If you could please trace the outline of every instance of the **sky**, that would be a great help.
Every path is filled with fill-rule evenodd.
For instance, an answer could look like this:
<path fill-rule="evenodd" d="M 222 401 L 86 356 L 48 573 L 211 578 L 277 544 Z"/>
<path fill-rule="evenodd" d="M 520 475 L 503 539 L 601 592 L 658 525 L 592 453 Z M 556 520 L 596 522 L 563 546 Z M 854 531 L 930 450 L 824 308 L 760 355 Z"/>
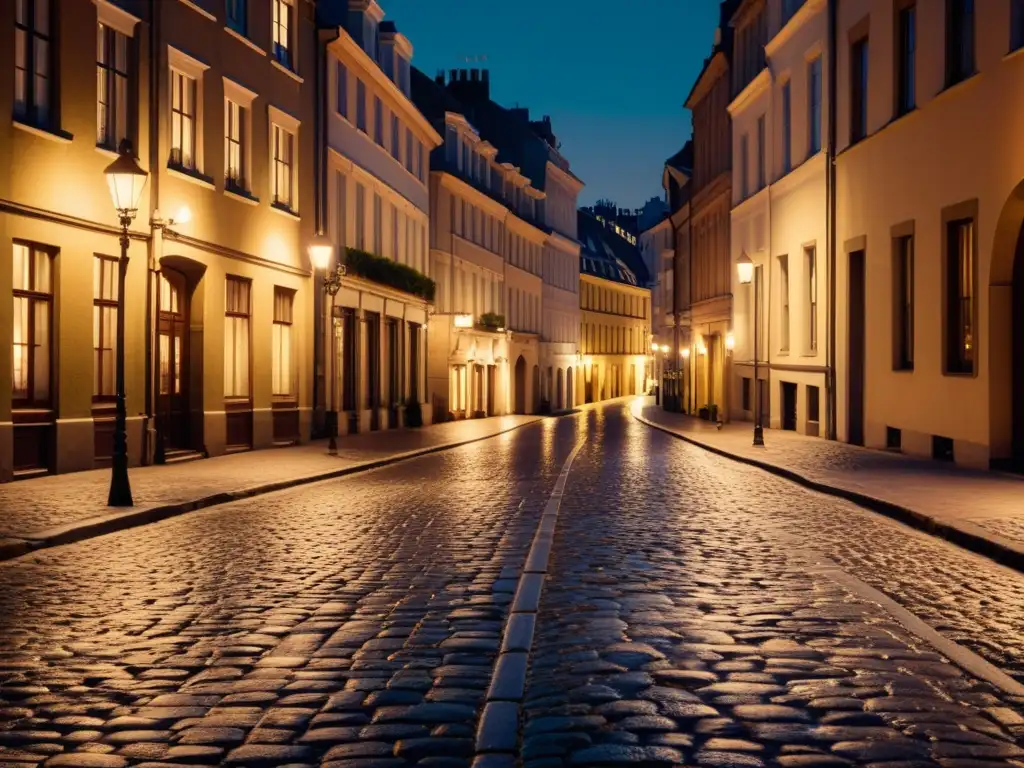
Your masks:
<path fill-rule="evenodd" d="M 388 18 L 414 45 L 413 64 L 432 77 L 441 69 L 480 67 L 490 69 L 492 99 L 505 106 L 529 106 L 533 120 L 549 114 L 564 157 L 586 185 L 579 198 L 582 206 L 607 197 L 622 207 L 639 207 L 652 196 L 662 196 L 661 179 L 664 160 L 680 149 L 690 135 L 690 120 L 684 102 L 711 48 L 718 19 L 718 0 L 379 0 Z"/>

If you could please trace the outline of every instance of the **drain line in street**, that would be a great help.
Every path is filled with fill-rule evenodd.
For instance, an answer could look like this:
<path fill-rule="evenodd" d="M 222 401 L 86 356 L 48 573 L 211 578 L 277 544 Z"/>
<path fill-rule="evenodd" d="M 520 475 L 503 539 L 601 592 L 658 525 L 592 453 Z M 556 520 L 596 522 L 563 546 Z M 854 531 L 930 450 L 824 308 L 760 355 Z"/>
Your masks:
<path fill-rule="evenodd" d="M 540 599 L 547 572 L 559 510 L 572 463 L 586 441 L 585 436 L 576 445 L 564 463 L 542 515 L 521 573 L 504 631 L 500 653 L 495 664 L 476 736 L 476 757 L 473 768 L 503 768 L 514 765 L 518 742 L 520 708 L 524 697 L 529 655 L 531 651 Z"/>
<path fill-rule="evenodd" d="M 1024 686 L 1000 669 L 971 650 L 947 638 L 905 607 L 882 592 L 842 569 L 839 565 L 818 554 L 806 553 L 812 557 L 815 564 L 808 571 L 831 579 L 861 599 L 879 605 L 909 631 L 923 640 L 956 665 L 978 678 L 988 682 L 1010 695 L 1024 696 Z"/>

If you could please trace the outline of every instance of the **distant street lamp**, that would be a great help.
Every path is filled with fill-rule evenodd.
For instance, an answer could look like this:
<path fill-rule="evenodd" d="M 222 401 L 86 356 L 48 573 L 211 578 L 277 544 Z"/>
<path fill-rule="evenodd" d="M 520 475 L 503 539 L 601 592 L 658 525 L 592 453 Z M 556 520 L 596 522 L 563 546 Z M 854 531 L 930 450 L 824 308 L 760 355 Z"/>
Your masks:
<path fill-rule="evenodd" d="M 764 446 L 763 430 L 761 422 L 761 414 L 759 393 L 760 389 L 758 377 L 759 337 L 759 302 L 758 298 L 759 276 L 750 258 L 744 250 L 737 262 L 737 269 L 739 282 L 744 285 L 753 284 L 754 322 L 753 345 L 754 373 L 754 429 L 753 446 Z"/>
<path fill-rule="evenodd" d="M 332 242 L 323 234 L 317 234 L 309 247 L 309 255 L 315 270 L 322 273 L 324 294 L 330 297 L 330 313 L 329 398 L 327 416 L 327 426 L 329 439 L 328 452 L 331 456 L 337 454 L 338 414 L 335 393 L 335 368 L 336 346 L 334 321 L 334 312 L 335 298 L 341 287 L 341 280 L 346 274 L 346 267 L 338 262 L 332 271 L 330 267 L 335 248 Z"/>
<path fill-rule="evenodd" d="M 107 178 L 114 207 L 119 217 L 121 254 L 118 264 L 117 320 L 116 325 L 116 398 L 115 427 L 113 437 L 112 468 L 108 500 L 108 507 L 129 507 L 134 505 L 128 474 L 128 466 L 124 359 L 125 355 L 125 287 L 128 264 L 129 229 L 138 212 L 138 206 L 149 174 L 140 168 L 128 140 L 122 140 L 118 148 L 119 157 L 103 171 Z"/>

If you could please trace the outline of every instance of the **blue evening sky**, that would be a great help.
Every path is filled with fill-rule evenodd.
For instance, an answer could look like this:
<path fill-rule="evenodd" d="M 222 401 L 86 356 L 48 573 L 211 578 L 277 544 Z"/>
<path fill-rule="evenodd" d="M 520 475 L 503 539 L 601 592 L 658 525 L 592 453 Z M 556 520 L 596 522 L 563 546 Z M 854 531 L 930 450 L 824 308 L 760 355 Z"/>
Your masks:
<path fill-rule="evenodd" d="M 683 103 L 711 48 L 718 17 L 718 0 L 379 0 L 387 15 L 414 44 L 414 65 L 432 77 L 438 69 L 482 67 L 491 70 L 492 98 L 505 106 L 528 106 L 535 120 L 548 113 L 573 171 L 586 183 L 579 202 L 589 204 L 600 198 L 611 198 L 623 207 L 637 207 L 661 192 L 660 184 L 663 161 L 681 148 L 690 134 L 690 119 Z"/>

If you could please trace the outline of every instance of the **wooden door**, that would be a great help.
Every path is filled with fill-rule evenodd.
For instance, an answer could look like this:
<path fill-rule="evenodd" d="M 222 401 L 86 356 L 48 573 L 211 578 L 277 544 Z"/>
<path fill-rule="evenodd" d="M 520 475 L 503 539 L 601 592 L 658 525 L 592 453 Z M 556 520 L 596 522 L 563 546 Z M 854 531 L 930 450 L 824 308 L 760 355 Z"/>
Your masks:
<path fill-rule="evenodd" d="M 158 345 L 159 364 L 158 371 L 158 407 L 166 448 L 170 450 L 191 450 L 188 386 L 188 300 L 185 277 L 181 273 L 164 268 L 159 278 L 160 290 L 159 298 Z"/>

